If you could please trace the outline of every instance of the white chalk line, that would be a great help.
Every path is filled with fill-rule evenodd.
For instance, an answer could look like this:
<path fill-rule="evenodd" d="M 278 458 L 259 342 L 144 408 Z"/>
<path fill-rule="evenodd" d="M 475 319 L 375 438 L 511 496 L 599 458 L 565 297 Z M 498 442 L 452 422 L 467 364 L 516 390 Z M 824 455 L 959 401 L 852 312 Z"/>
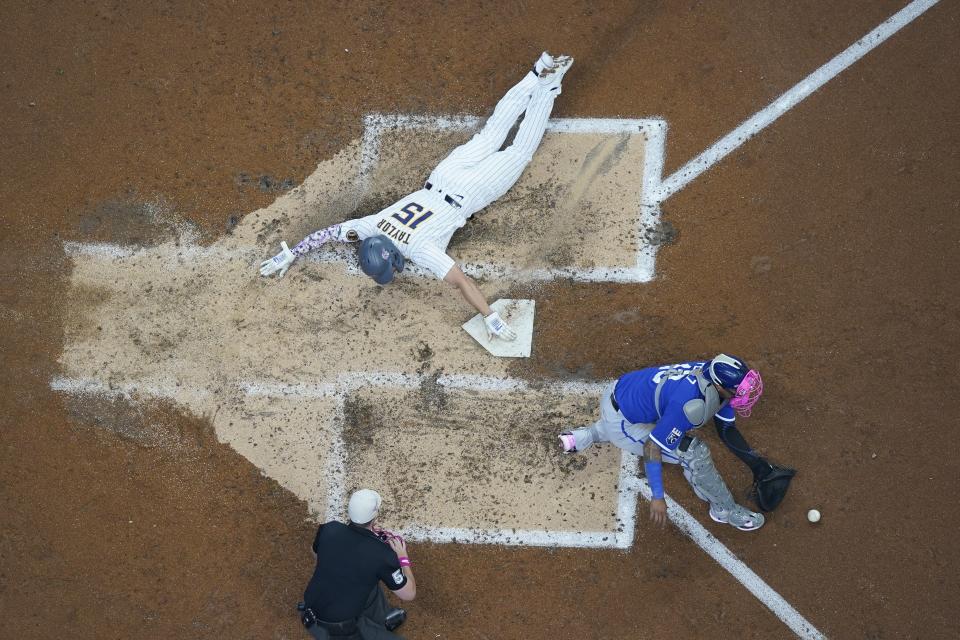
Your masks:
<path fill-rule="evenodd" d="M 814 92 L 939 2 L 939 0 L 915 0 L 822 66 L 766 107 L 741 124 L 659 184 L 644 190 L 650 195 L 651 205 L 659 207 L 667 199 L 679 191 Z M 800 614 L 673 500 L 667 497 L 670 520 L 762 602 L 799 637 L 817 639 L 826 637 Z M 645 479 L 636 481 L 647 501 L 653 496 Z"/>
<path fill-rule="evenodd" d="M 139 396 L 157 398 L 172 398 L 187 395 L 193 398 L 201 399 L 210 396 L 209 392 L 203 389 L 190 388 L 179 385 L 174 381 L 132 382 L 107 382 L 97 379 L 79 379 L 58 376 L 51 379 L 50 386 L 52 390 L 75 395 L 94 395 L 109 398 L 121 398 L 127 400 L 132 400 Z"/>
<path fill-rule="evenodd" d="M 668 517 L 673 524 L 690 538 L 764 604 L 799 637 L 813 640 L 826 638 L 793 607 L 711 533 L 695 518 L 672 498 L 665 494 Z M 646 478 L 632 477 L 629 482 L 648 501 L 652 499 L 652 492 Z"/>
<path fill-rule="evenodd" d="M 940 0 L 915 0 L 808 76 L 773 102 L 737 127 L 663 181 L 656 191 L 656 202 L 661 203 L 686 186 L 692 181 L 825 84 L 933 6 Z"/>
<path fill-rule="evenodd" d="M 636 268 L 638 272 L 638 282 L 646 282 L 654 279 L 655 269 L 655 259 L 660 243 L 640 242 L 646 229 L 657 229 L 661 215 L 658 191 L 662 177 L 665 160 L 666 137 L 668 128 L 665 121 L 658 120 L 648 126 L 644 131 L 647 141 L 645 149 L 644 171 L 642 181 L 642 192 L 640 196 L 641 210 L 636 229 L 638 244 Z"/>

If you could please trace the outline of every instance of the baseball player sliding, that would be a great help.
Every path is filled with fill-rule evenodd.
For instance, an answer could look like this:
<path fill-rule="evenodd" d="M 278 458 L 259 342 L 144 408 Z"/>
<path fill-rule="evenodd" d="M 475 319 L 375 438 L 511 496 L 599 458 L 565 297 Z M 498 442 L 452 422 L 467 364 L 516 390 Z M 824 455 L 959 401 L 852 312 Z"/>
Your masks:
<path fill-rule="evenodd" d="M 276 273 L 281 277 L 296 259 L 332 240 L 343 242 L 359 242 L 358 257 L 362 271 L 383 286 L 391 282 L 396 272 L 402 271 L 408 259 L 425 268 L 437 277 L 456 287 L 467 302 L 483 315 L 489 336 L 514 341 L 516 334 L 489 305 L 477 285 L 445 251 L 454 232 L 465 225 L 470 217 L 506 193 L 517 181 L 540 144 L 555 99 L 561 92 L 561 81 L 574 62 L 570 56 L 552 56 L 545 51 L 536 62 L 533 69 L 500 100 L 482 130 L 466 143 L 457 148 L 435 168 L 422 188 L 375 214 L 337 224 L 310 234 L 291 250 L 281 241 L 282 252 L 261 263 L 260 272 L 264 277 Z M 514 124 L 522 114 L 523 118 L 511 145 L 500 150 Z"/>
<path fill-rule="evenodd" d="M 627 373 L 603 391 L 600 402 L 601 417 L 595 424 L 559 434 L 564 452 L 581 452 L 597 442 L 608 442 L 643 458 L 647 478 L 652 490 L 651 519 L 660 525 L 666 522 L 662 462 L 680 464 L 685 477 L 698 497 L 710 503 L 709 515 L 715 522 L 726 523 L 744 532 L 759 529 L 764 523 L 764 516 L 737 504 L 714 464 L 707 443 L 687 433 L 701 426 L 713 416 L 724 441 L 732 450 L 747 453 L 749 448 L 735 427 L 735 413 L 746 417 L 763 392 L 761 375 L 740 359 L 724 354 L 719 354 L 711 360 L 653 367 Z M 764 466 L 764 475 L 771 466 L 757 456 Z"/>

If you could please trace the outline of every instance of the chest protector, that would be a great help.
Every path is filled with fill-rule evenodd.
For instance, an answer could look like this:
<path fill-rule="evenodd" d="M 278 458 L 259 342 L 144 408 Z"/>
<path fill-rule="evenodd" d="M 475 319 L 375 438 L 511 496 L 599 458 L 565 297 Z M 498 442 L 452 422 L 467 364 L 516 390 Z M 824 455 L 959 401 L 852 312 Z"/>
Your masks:
<path fill-rule="evenodd" d="M 655 390 L 654 404 L 659 417 L 663 417 L 660 405 L 660 398 L 662 390 L 667 381 L 678 376 L 694 376 L 696 380 L 700 393 L 704 398 L 691 399 L 684 404 L 683 411 L 686 418 L 690 421 L 694 428 L 700 427 L 722 407 L 718 391 L 712 382 L 708 381 L 702 374 L 700 369 L 690 369 L 676 368 L 665 371 Z"/>

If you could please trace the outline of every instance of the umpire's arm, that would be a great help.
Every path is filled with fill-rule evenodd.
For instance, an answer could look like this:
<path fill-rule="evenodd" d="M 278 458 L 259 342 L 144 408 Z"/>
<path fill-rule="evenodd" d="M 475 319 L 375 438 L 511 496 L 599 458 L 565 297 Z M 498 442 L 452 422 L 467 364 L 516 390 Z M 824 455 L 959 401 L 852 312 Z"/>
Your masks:
<path fill-rule="evenodd" d="M 405 542 L 402 538 L 390 538 L 387 542 L 401 560 L 401 570 L 406 580 L 404 586 L 399 589 L 392 591 L 398 598 L 404 601 L 410 601 L 414 599 L 416 595 L 416 583 L 409 560 Z M 402 560 L 407 560 L 406 564 Z"/>

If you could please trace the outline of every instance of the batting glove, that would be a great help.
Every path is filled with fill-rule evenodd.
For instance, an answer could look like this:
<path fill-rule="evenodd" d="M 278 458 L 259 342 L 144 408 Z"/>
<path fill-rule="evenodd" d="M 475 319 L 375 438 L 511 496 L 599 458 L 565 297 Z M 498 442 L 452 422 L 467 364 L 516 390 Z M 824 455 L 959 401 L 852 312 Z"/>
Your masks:
<path fill-rule="evenodd" d="M 497 337 L 507 341 L 514 341 L 517 337 L 517 333 L 508 326 L 502 319 L 496 310 L 489 315 L 484 317 L 485 326 L 486 326 L 489 338 Z"/>
<path fill-rule="evenodd" d="M 282 278 L 291 264 L 295 261 L 295 256 L 289 249 L 286 243 L 281 240 L 282 251 L 275 256 L 268 260 L 263 261 L 260 266 L 260 272 L 262 276 L 269 276 L 279 271 L 278 277 Z"/>

